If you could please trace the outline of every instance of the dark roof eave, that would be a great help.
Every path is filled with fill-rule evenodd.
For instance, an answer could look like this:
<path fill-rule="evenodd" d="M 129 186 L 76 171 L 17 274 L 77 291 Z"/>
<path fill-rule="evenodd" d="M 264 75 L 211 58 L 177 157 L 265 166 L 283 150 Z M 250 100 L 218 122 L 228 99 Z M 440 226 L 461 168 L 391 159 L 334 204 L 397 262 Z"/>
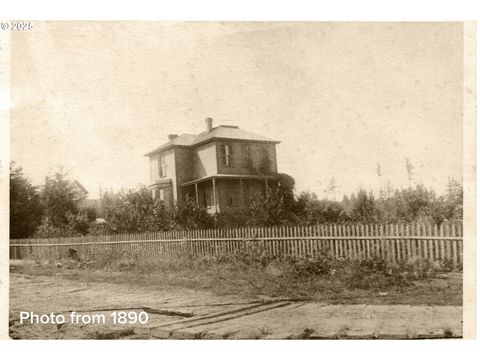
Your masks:
<path fill-rule="evenodd" d="M 247 142 L 264 143 L 269 143 L 277 145 L 277 144 L 281 143 L 281 141 L 273 140 L 254 140 L 233 138 L 217 137 L 212 137 L 191 145 L 183 145 L 173 144 L 166 146 L 163 148 L 161 147 L 147 153 L 142 156 L 148 157 L 156 154 L 170 149 L 174 147 L 179 147 L 194 148 L 196 147 L 212 141 L 219 140 L 223 140 Z"/>
<path fill-rule="evenodd" d="M 277 144 L 281 143 L 282 142 L 275 140 L 263 140 L 243 139 L 235 138 L 217 137 L 213 137 L 202 141 L 189 146 L 193 148 L 194 147 L 207 143 L 211 141 L 218 140 L 238 141 L 245 142 L 268 143 Z"/>
<path fill-rule="evenodd" d="M 189 148 L 192 146 L 188 145 L 184 145 L 173 144 L 166 146 L 163 148 L 158 148 L 143 155 L 144 156 L 146 157 L 151 156 L 156 154 L 170 149 L 176 147 L 184 147 Z"/>
<path fill-rule="evenodd" d="M 221 179 L 226 180 L 242 179 L 246 180 L 248 179 L 267 180 L 275 180 L 279 178 L 279 174 L 267 175 L 258 175 L 252 174 L 248 175 L 244 175 L 236 174 L 238 175 L 228 174 L 216 174 L 210 175 L 205 177 L 192 180 L 180 184 L 181 187 L 192 185 L 196 183 L 207 181 L 215 178 L 221 180 Z"/>

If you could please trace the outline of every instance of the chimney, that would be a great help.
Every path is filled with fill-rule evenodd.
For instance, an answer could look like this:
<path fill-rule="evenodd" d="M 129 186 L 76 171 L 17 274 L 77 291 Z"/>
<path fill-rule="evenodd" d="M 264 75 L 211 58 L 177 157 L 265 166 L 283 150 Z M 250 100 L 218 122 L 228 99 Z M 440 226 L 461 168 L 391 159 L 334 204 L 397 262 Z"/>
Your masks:
<path fill-rule="evenodd" d="M 212 129 L 213 119 L 210 117 L 209 117 L 205 119 L 206 129 L 207 132 L 210 132 Z"/>
<path fill-rule="evenodd" d="M 178 137 L 178 135 L 176 134 L 169 134 L 168 136 L 168 140 L 171 141 Z"/>

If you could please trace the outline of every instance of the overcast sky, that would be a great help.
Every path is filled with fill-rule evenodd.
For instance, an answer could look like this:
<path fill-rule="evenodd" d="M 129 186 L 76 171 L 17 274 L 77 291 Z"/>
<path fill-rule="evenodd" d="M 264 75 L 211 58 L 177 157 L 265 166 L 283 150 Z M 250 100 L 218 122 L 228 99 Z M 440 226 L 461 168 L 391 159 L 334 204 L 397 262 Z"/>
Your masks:
<path fill-rule="evenodd" d="M 116 189 L 149 183 L 148 161 L 143 154 L 167 141 L 168 133 L 198 133 L 204 130 L 204 118 L 213 117 L 214 125 L 227 124 L 279 140 L 277 155 L 279 171 L 294 176 L 299 191 L 311 190 L 322 198 L 331 178 L 336 178 L 336 198 L 362 188 L 378 190 L 377 162 L 381 164 L 382 180 L 400 188 L 409 186 L 405 162 L 408 157 L 414 167 L 414 180 L 443 193 L 448 177 L 462 178 L 462 114 L 463 32 L 461 23 L 234 23 L 50 22 L 36 24 L 32 32 L 12 32 L 12 71 L 11 156 L 35 184 L 42 184 L 45 175 L 61 166 L 89 190 L 91 199 L 97 197 L 99 187 Z"/>

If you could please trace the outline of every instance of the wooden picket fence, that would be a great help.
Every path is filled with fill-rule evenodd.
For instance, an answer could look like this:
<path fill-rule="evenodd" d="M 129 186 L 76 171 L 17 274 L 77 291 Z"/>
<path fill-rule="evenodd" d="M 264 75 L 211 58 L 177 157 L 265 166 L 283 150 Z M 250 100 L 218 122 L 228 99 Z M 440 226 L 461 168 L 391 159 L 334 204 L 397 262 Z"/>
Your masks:
<path fill-rule="evenodd" d="M 70 249 L 74 249 L 82 259 L 90 259 L 100 256 L 107 256 L 119 251 L 128 254 L 141 253 L 142 258 L 166 258 L 188 254 L 198 256 L 216 256 L 226 253 L 233 253 L 242 249 L 256 249 L 278 257 L 311 258 L 321 252 L 327 252 L 336 258 L 360 259 L 377 257 L 394 262 L 401 262 L 415 258 L 422 258 L 437 261 L 451 260 L 454 265 L 462 263 L 462 223 L 445 223 L 438 227 L 430 224 L 414 223 L 416 224 L 372 224 L 293 226 L 168 231 L 160 232 L 40 239 L 18 239 L 10 241 L 10 253 L 12 259 L 36 258 L 41 259 L 57 259 L 68 256 Z"/>

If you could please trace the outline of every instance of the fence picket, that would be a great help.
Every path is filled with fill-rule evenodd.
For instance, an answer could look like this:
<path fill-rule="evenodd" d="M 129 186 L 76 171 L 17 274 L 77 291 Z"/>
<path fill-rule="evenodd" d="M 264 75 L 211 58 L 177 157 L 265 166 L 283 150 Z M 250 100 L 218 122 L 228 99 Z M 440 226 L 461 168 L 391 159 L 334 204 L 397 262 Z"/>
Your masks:
<path fill-rule="evenodd" d="M 444 258 L 449 259 L 453 258 L 452 257 L 451 250 L 451 241 L 446 241 L 444 240 L 445 251 Z M 444 233 L 447 238 L 453 237 L 451 235 L 451 230 L 450 223 L 446 223 L 448 224 L 445 224 L 445 229 Z"/>
<path fill-rule="evenodd" d="M 453 241 L 452 244 L 452 257 L 454 266 L 457 267 L 458 262 L 457 253 L 457 246 L 458 242 L 457 241 Z M 457 225 L 453 223 L 452 226 L 452 231 L 451 233 L 453 237 L 457 237 L 456 226 Z"/>
<path fill-rule="evenodd" d="M 436 224 L 434 226 L 434 251 L 435 253 L 434 258 L 435 260 L 439 260 L 439 247 L 438 232 L 438 228 Z"/>
<path fill-rule="evenodd" d="M 444 259 L 445 251 L 445 247 L 444 240 L 442 239 L 437 240 L 439 241 L 440 255 L 440 259 Z M 441 224 L 440 227 L 440 237 L 443 238 L 444 236 L 444 224 Z"/>
<path fill-rule="evenodd" d="M 457 242 L 458 246 L 458 251 L 459 263 L 463 265 L 463 242 L 461 241 L 459 241 Z M 461 224 L 460 223 L 458 228 L 461 236 L 463 236 L 463 225 Z"/>

